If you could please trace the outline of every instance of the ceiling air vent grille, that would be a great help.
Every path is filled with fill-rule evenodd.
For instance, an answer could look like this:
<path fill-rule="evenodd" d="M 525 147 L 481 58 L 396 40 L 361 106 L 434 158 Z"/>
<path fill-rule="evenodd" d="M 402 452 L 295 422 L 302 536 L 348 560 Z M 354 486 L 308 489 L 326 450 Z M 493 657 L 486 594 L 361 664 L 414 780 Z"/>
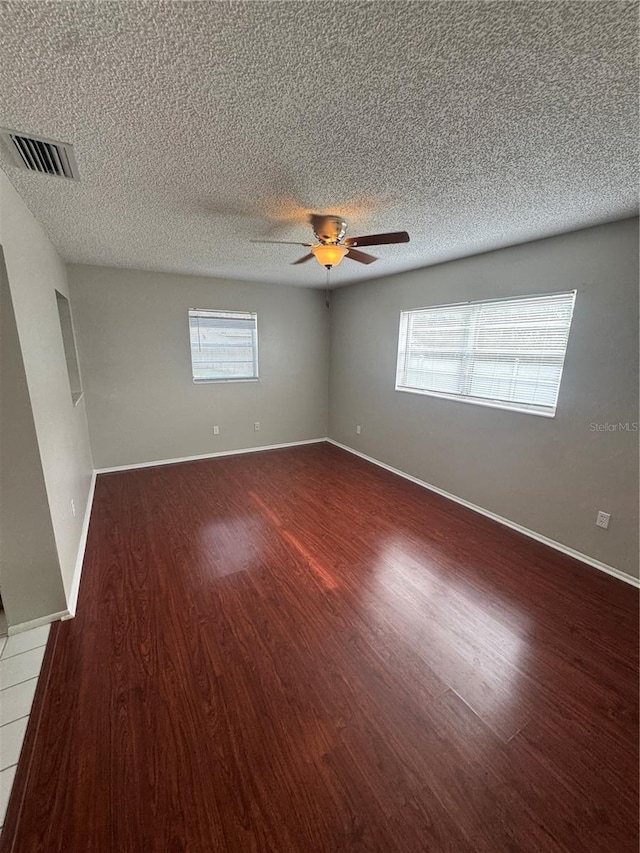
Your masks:
<path fill-rule="evenodd" d="M 72 146 L 68 144 L 46 139 L 29 136 L 8 130 L 0 129 L 0 135 L 15 166 L 34 172 L 77 180 L 79 177 Z"/>

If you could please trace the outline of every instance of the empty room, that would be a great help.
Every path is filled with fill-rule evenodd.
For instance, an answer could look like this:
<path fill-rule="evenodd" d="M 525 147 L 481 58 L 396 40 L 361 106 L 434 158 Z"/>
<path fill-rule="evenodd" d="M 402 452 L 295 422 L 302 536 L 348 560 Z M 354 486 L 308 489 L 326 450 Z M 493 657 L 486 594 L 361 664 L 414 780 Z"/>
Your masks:
<path fill-rule="evenodd" d="M 638 846 L 639 445 L 638 2 L 565 0 L 396 2 L 253 0 L 230 2 L 0 2 L 0 852 L 12 853 L 636 853 Z"/>

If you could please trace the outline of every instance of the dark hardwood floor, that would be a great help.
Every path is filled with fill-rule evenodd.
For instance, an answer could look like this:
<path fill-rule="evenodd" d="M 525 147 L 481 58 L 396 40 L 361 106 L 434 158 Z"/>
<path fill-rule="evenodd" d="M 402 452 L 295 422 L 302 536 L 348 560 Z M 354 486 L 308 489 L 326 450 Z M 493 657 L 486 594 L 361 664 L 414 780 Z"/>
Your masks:
<path fill-rule="evenodd" d="M 638 846 L 638 591 L 329 445 L 325 444 L 99 476 L 76 618 L 52 628 L 45 683 L 41 683 L 1 843 L 4 853 L 163 853 L 225 851 L 271 853 L 529 851 L 636 853 Z"/>

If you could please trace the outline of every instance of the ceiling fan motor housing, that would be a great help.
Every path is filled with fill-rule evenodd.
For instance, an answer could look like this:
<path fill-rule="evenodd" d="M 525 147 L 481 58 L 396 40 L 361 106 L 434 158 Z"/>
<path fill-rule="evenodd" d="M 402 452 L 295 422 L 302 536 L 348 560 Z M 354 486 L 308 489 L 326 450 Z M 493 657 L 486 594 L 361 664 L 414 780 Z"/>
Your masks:
<path fill-rule="evenodd" d="M 315 235 L 320 243 L 327 244 L 338 243 L 344 236 L 346 232 L 346 221 L 337 215 L 320 215 L 314 214 L 311 218 L 311 222 Z"/>

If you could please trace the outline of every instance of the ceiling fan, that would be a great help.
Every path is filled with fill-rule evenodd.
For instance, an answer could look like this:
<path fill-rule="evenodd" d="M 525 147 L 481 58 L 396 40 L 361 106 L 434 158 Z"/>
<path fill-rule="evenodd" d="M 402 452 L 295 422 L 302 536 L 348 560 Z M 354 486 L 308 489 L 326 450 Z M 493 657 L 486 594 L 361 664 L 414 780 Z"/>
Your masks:
<path fill-rule="evenodd" d="M 292 263 L 296 265 L 305 263 L 315 257 L 321 265 L 329 269 L 340 264 L 345 257 L 363 264 L 370 264 L 377 260 L 375 256 L 359 251 L 354 247 L 361 246 L 371 246 L 409 242 L 409 234 L 405 231 L 368 235 L 343 239 L 346 232 L 346 221 L 339 215 L 330 215 L 310 214 L 309 219 L 318 243 L 301 243 L 286 241 L 252 240 L 253 243 L 280 243 L 292 245 L 299 245 L 310 248 L 311 252 Z"/>

